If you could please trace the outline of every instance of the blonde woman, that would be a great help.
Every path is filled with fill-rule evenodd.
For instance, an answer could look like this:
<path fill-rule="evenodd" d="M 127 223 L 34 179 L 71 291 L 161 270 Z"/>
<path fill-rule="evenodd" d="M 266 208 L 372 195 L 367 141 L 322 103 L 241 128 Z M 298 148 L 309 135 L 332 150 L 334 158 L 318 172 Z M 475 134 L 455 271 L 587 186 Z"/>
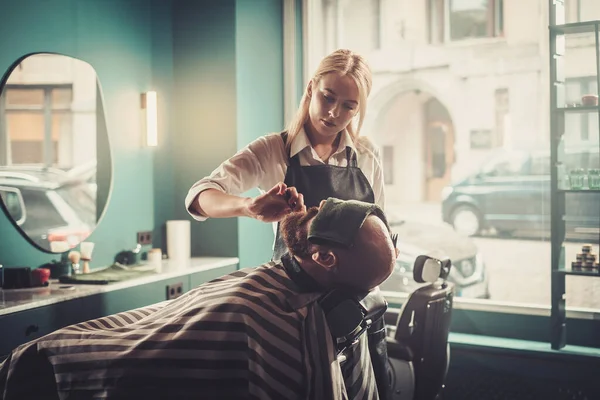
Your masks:
<path fill-rule="evenodd" d="M 190 214 L 198 221 L 213 218 L 247 216 L 266 222 L 278 222 L 290 212 L 302 210 L 306 207 L 318 206 L 321 201 L 330 197 L 346 200 L 352 199 L 376 204 L 384 208 L 384 189 L 381 164 L 378 154 L 368 138 L 360 136 L 360 131 L 365 115 L 368 97 L 372 84 L 371 71 L 362 56 L 341 48 L 322 59 L 314 75 L 307 86 L 296 114 L 286 131 L 260 137 L 223 163 L 208 176 L 195 183 L 188 192 L 185 203 Z M 273 258 L 278 261 L 285 250 L 285 246 L 277 228 Z M 253 188 L 258 188 L 262 194 L 254 198 L 245 198 L 238 195 Z"/>
<path fill-rule="evenodd" d="M 384 206 L 384 184 L 380 159 L 371 142 L 359 134 L 367 108 L 367 100 L 372 84 L 371 72 L 365 60 L 359 55 L 341 48 L 323 59 L 306 87 L 298 111 L 286 131 L 260 137 L 215 169 L 210 176 L 203 178 L 192 186 L 186 198 L 186 208 L 197 221 L 213 218 L 247 216 L 266 222 L 279 222 L 292 211 L 306 211 L 306 207 L 315 207 L 330 196 L 345 200 L 357 200 Z M 378 390 L 380 399 L 391 398 L 384 317 L 371 324 L 367 335 L 372 362 L 373 374 Z M 278 262 L 287 249 L 278 228 L 274 246 L 273 260 Z M 351 362 L 341 363 L 341 368 L 346 382 L 350 382 L 352 375 Z M 254 198 L 243 198 L 238 195 L 252 188 L 258 188 L 262 194 Z M 347 398 L 355 398 L 349 392 Z"/>

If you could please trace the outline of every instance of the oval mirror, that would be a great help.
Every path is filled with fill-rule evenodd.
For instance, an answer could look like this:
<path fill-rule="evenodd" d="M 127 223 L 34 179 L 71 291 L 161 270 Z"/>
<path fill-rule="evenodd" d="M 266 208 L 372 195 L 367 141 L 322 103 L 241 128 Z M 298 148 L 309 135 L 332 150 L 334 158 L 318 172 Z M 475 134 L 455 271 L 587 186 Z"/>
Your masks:
<path fill-rule="evenodd" d="M 0 81 L 0 205 L 13 224 L 33 245 L 46 252 L 63 252 L 77 245 L 91 234 L 105 209 L 111 185 L 111 161 L 99 83 L 95 71 L 89 63 L 59 54 L 39 53 L 23 57 L 13 64 Z"/>

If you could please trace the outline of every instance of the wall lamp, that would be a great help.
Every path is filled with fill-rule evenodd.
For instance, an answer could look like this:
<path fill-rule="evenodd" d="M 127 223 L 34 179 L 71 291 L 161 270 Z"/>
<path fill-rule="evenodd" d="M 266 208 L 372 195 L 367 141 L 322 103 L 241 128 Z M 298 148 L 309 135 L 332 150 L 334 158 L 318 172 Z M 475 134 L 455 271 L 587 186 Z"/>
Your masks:
<path fill-rule="evenodd" d="M 157 146 L 158 142 L 158 132 L 157 109 L 157 95 L 156 91 L 149 91 L 142 94 L 142 107 L 145 111 L 145 126 L 146 142 L 146 146 L 151 147 Z"/>

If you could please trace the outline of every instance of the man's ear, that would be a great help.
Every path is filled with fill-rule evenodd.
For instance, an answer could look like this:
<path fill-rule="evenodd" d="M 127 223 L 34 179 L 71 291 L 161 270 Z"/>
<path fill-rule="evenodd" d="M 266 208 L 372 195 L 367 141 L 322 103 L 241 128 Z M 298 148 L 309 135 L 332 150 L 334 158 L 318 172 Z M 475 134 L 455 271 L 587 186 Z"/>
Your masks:
<path fill-rule="evenodd" d="M 318 250 L 313 253 L 311 257 L 314 262 L 321 266 L 328 271 L 333 271 L 337 267 L 338 259 L 337 255 L 333 251 L 329 250 Z"/>

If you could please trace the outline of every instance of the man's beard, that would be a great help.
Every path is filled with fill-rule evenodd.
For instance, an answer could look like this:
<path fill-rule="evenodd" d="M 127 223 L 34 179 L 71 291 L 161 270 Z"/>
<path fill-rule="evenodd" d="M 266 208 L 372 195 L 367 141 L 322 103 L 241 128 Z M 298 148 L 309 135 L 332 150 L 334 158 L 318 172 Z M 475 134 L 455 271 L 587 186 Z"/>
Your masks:
<path fill-rule="evenodd" d="M 305 212 L 295 212 L 288 215 L 281 221 L 279 229 L 287 248 L 291 254 L 300 258 L 305 258 L 310 257 L 310 245 L 307 238 L 308 234 L 308 223 L 318 212 L 318 207 L 311 207 Z"/>

